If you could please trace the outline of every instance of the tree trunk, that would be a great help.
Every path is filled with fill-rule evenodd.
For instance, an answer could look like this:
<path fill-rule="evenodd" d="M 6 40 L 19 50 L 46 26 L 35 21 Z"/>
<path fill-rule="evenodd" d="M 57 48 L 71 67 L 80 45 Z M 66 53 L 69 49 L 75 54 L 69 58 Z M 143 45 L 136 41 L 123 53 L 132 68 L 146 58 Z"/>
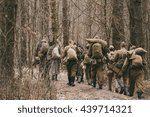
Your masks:
<path fill-rule="evenodd" d="M 50 2 L 51 6 L 51 11 L 52 15 L 51 16 L 52 28 L 53 42 L 54 43 L 55 43 L 57 38 L 58 38 L 58 27 L 59 29 L 58 20 L 58 14 L 57 10 L 58 12 L 56 4 L 56 0 L 51 0 L 51 4 Z"/>
<path fill-rule="evenodd" d="M 62 2 L 64 3 L 62 3 L 63 5 L 62 9 L 63 13 L 62 23 L 63 33 L 63 42 L 64 46 L 68 45 L 69 37 L 69 26 L 70 28 L 68 17 L 68 5 L 67 0 L 63 0 Z"/>
<path fill-rule="evenodd" d="M 120 48 L 120 44 L 123 40 L 124 42 L 124 30 L 123 15 L 123 1 L 125 0 L 113 0 L 113 11 L 112 26 L 112 42 L 115 48 L 118 49 Z"/>
<path fill-rule="evenodd" d="M 24 33 L 26 33 L 24 29 L 22 28 L 23 30 L 22 31 L 21 46 L 21 61 L 20 59 L 22 67 L 24 65 L 26 65 L 27 61 L 27 53 L 26 49 L 27 49 L 26 45 L 27 35 Z M 27 2 L 24 0 L 21 2 L 21 9 L 19 10 L 23 11 L 21 13 L 21 27 L 24 27 L 27 25 L 27 9 L 25 3 Z"/>
<path fill-rule="evenodd" d="M 15 98 L 14 94 L 16 93 L 13 86 L 14 84 L 14 48 L 15 36 L 15 32 L 16 14 L 16 0 L 6 0 L 1 3 L 0 14 L 1 21 L 0 28 L 1 26 L 0 41 L 0 83 L 1 81 L 0 90 L 0 99 L 13 99 Z"/>
<path fill-rule="evenodd" d="M 92 2 L 93 1 L 89 0 L 87 2 L 87 9 L 88 7 L 87 12 L 86 21 L 85 19 L 86 23 L 86 38 L 92 38 L 92 20 L 91 16 L 92 8 Z"/>
<path fill-rule="evenodd" d="M 142 4 L 141 0 L 130 0 L 130 38 L 131 44 L 135 45 L 139 47 L 139 46 L 144 47 L 143 31 L 142 30 Z"/>

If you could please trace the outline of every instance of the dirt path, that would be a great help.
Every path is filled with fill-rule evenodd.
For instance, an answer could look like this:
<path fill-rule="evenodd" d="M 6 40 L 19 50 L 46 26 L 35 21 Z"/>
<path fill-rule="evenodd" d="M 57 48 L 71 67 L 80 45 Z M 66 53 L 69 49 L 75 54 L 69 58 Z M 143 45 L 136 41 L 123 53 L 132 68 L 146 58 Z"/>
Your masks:
<path fill-rule="evenodd" d="M 74 87 L 68 86 L 67 83 L 67 76 L 66 72 L 62 72 L 59 77 L 59 80 L 55 82 L 57 89 L 57 98 L 60 100 L 135 100 L 137 99 L 136 95 L 132 97 L 130 97 L 113 92 L 107 90 L 107 86 L 103 86 L 105 87 L 101 90 L 97 89 L 99 88 L 94 88 L 91 86 L 87 85 L 86 79 L 85 81 L 84 79 L 84 83 L 80 83 L 80 84 L 76 82 L 76 86 Z M 146 93 L 145 94 L 145 98 L 143 99 L 148 99 L 149 101 L 150 97 L 150 90 L 147 89 Z"/>

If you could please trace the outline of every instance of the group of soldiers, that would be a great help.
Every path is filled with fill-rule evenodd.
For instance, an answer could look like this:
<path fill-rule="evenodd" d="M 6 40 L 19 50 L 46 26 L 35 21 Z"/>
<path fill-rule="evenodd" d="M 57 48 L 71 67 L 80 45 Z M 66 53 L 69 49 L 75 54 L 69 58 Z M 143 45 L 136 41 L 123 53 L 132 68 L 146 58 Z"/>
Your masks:
<path fill-rule="evenodd" d="M 57 40 L 54 44 L 53 44 L 49 42 L 45 39 L 41 40 L 37 47 L 35 57 L 35 63 L 38 63 L 40 67 L 40 72 L 42 72 L 42 77 L 45 77 L 50 75 L 52 76 L 51 80 L 58 80 L 58 76 L 61 64 L 62 63 L 66 65 L 66 66 L 68 81 L 67 85 L 71 86 L 75 86 L 75 82 L 77 81 L 79 83 L 83 82 L 84 76 L 86 77 L 87 83 L 90 86 L 94 86 L 92 87 L 96 88 L 98 84 L 98 89 L 103 89 L 103 86 L 107 80 L 108 82 L 108 90 L 112 91 L 129 96 L 133 96 L 135 92 L 136 93 L 139 99 L 143 98 L 144 88 L 144 83 L 143 85 L 144 77 L 144 68 L 146 64 L 144 57 L 146 52 L 147 51 L 140 47 L 131 46 L 128 51 L 127 49 L 127 45 L 124 41 L 120 45 L 120 49 L 116 51 L 113 45 L 108 46 L 107 42 L 103 40 L 98 38 L 98 36 L 96 36 L 92 39 L 86 39 L 86 40 L 88 44 L 84 47 L 83 47 L 72 40 L 70 40 L 68 45 L 62 50 Z M 45 45 L 45 49 L 43 49 L 44 47 Z"/>

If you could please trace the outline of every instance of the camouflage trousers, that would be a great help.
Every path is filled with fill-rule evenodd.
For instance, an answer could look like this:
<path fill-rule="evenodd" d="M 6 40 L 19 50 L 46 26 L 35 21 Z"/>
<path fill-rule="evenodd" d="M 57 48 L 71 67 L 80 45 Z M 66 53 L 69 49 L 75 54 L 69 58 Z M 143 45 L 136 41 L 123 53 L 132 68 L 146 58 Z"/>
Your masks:
<path fill-rule="evenodd" d="M 86 79 L 89 85 L 92 84 L 91 79 L 91 64 L 86 64 L 85 73 Z"/>
<path fill-rule="evenodd" d="M 144 92 L 144 88 L 145 88 L 143 83 L 144 77 L 144 72 L 142 68 L 136 68 L 132 67 L 134 68 L 130 68 L 129 73 L 129 87 L 130 85 L 129 91 L 130 89 L 130 94 L 132 97 L 135 91 L 137 92 L 140 91 Z"/>
<path fill-rule="evenodd" d="M 118 90 L 120 94 L 124 93 L 124 95 L 129 95 L 128 82 L 127 72 L 125 72 L 120 76 L 119 77 L 117 73 L 116 75 L 116 79 L 117 81 L 118 87 L 116 87 Z M 120 88 L 120 92 L 119 90 Z"/>
<path fill-rule="evenodd" d="M 83 82 L 83 80 L 84 72 L 82 67 L 81 64 L 82 61 L 78 61 L 77 66 L 77 79 L 78 83 Z"/>
<path fill-rule="evenodd" d="M 113 77 L 115 77 L 115 73 L 110 69 L 107 70 L 108 86 L 108 90 L 112 91 L 113 90 L 112 87 L 116 87 L 114 88 L 118 87 L 115 81 L 117 80 Z M 116 86 L 113 85 L 114 83 L 115 85 Z"/>
<path fill-rule="evenodd" d="M 67 66 L 68 78 L 68 82 L 69 84 L 74 83 L 76 74 L 77 72 L 77 60 L 68 60 L 67 62 Z"/>
<path fill-rule="evenodd" d="M 96 87 L 96 83 L 98 83 L 99 89 L 102 89 L 104 83 L 106 78 L 105 75 L 105 65 L 104 64 L 100 62 L 101 63 L 93 64 L 92 65 L 92 73 L 91 73 L 92 75 L 92 79 L 93 87 Z"/>

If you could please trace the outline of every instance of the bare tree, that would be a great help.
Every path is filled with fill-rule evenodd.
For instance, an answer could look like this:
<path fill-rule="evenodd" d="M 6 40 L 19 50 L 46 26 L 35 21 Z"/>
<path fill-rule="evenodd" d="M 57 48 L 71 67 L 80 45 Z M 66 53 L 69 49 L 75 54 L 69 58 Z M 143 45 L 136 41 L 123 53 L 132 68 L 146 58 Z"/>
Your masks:
<path fill-rule="evenodd" d="M 67 0 L 63 0 L 62 2 L 62 6 L 63 16 L 62 21 L 63 35 L 63 42 L 64 46 L 68 45 L 69 37 L 69 28 L 70 26 L 68 16 L 68 5 Z"/>
<path fill-rule="evenodd" d="M 51 4 L 50 2 L 51 6 L 51 11 L 52 15 L 51 16 L 52 28 L 53 42 L 54 43 L 58 37 L 58 31 L 59 27 L 58 22 L 58 12 L 56 2 L 56 0 L 51 0 Z"/>
<path fill-rule="evenodd" d="M 142 0 L 130 0 L 130 10 L 129 8 L 130 12 L 130 39 L 131 43 L 137 46 L 145 47 L 144 46 L 144 42 L 143 38 L 144 39 L 143 35 L 142 26 Z"/>
<path fill-rule="evenodd" d="M 16 11 L 17 5 L 16 0 L 6 0 L 2 2 L 1 3 L 0 15 L 1 21 L 0 28 L 1 26 L 0 33 L 0 83 L 1 81 L 0 90 L 0 98 L 3 99 L 14 99 L 15 97 L 15 92 L 16 94 L 14 87 L 13 88 L 14 82 L 14 50 L 15 34 L 14 30 L 15 32 L 16 15 Z"/>
<path fill-rule="evenodd" d="M 112 21 L 113 19 L 112 24 L 112 40 L 113 44 L 116 49 L 119 49 L 120 45 L 120 42 L 124 41 L 124 30 L 123 15 L 123 1 L 125 0 L 113 0 L 113 16 Z"/>

